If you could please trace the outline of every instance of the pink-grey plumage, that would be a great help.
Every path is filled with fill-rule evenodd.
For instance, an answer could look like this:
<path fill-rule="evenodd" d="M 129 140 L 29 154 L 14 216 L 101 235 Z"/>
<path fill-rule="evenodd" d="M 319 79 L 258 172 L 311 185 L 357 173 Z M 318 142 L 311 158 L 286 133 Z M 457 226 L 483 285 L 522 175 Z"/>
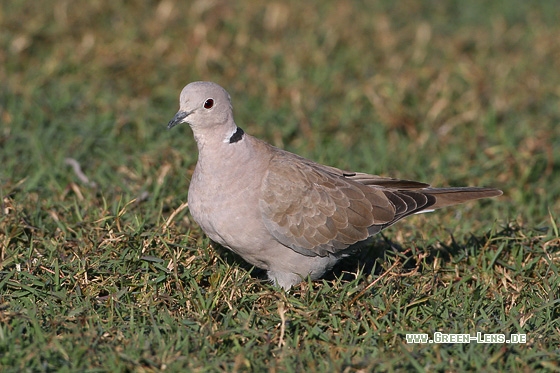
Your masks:
<path fill-rule="evenodd" d="M 195 82 L 187 85 L 181 92 L 179 110 L 168 125 L 169 129 L 182 122 L 189 123 L 198 146 L 199 158 L 189 187 L 188 202 L 191 213 L 195 220 L 212 240 L 230 249 L 255 266 L 266 270 L 271 281 L 287 290 L 308 276 L 317 280 L 341 258 L 349 254 L 355 245 L 407 216 L 482 198 L 500 196 L 502 191 L 492 188 L 432 188 L 426 183 L 381 177 L 364 173 L 350 172 L 319 164 L 268 144 L 245 133 L 235 124 L 229 94 L 219 85 L 209 82 Z"/>

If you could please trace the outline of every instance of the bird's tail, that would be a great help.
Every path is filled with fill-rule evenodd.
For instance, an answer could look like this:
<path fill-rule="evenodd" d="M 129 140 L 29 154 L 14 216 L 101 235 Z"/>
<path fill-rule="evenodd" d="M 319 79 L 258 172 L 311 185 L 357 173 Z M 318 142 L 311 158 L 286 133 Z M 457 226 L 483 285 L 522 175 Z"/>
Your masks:
<path fill-rule="evenodd" d="M 434 204 L 428 207 L 430 210 L 437 209 L 462 203 L 472 200 L 499 196 L 504 193 L 500 190 L 492 188 L 474 187 L 452 187 L 450 188 L 426 188 L 421 190 L 422 193 L 435 197 L 436 201 Z"/>

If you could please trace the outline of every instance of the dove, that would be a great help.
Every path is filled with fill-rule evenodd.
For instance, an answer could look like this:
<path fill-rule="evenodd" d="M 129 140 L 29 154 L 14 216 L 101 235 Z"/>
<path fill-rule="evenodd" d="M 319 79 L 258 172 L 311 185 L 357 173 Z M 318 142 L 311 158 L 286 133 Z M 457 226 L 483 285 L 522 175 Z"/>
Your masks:
<path fill-rule="evenodd" d="M 168 125 L 169 129 L 186 122 L 192 130 L 198 149 L 198 158 L 188 191 L 188 205 L 192 217 L 211 240 L 236 253 L 253 266 L 266 270 L 269 281 L 286 290 L 308 278 L 315 280 L 327 273 L 339 260 L 352 254 L 362 242 L 407 216 L 482 198 L 499 196 L 503 192 L 495 188 L 469 187 L 432 188 L 429 184 L 343 170 L 321 164 L 273 146 L 246 133 L 235 124 L 230 96 L 224 88 L 212 82 L 194 82 L 185 86 L 180 95 L 180 108 Z"/>

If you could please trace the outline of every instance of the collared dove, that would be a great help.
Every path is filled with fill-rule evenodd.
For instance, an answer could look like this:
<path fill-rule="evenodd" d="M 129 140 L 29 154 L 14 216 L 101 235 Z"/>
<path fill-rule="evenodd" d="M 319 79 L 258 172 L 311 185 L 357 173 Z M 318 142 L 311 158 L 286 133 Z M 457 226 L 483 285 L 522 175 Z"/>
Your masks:
<path fill-rule="evenodd" d="M 209 238 L 236 253 L 252 265 L 267 270 L 268 277 L 275 284 L 287 290 L 307 277 L 318 279 L 328 271 L 342 258 L 351 254 L 356 245 L 407 216 L 481 198 L 498 196 L 503 193 L 499 189 L 470 187 L 458 188 L 433 188 L 424 183 L 383 177 L 362 173 L 345 171 L 320 164 L 275 147 L 245 133 L 234 121 L 230 96 L 221 86 L 211 82 L 193 82 L 184 87 L 180 96 L 180 109 L 168 125 L 169 129 L 181 123 L 187 122 L 192 129 L 199 153 L 198 159 L 188 192 L 188 203 L 192 216 Z"/>

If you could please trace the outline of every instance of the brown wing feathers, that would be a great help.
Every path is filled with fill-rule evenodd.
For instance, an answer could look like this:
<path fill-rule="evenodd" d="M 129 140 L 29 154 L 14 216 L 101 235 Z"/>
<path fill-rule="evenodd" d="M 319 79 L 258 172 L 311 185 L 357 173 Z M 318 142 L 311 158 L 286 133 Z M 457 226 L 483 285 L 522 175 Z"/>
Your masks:
<path fill-rule="evenodd" d="M 315 167 L 310 161 L 304 162 L 294 157 L 271 161 L 264 180 L 260 205 L 264 223 L 273 236 L 285 245 L 300 253 L 310 256 L 337 252 L 365 239 L 405 217 L 418 212 L 439 208 L 479 198 L 499 195 L 501 192 L 488 188 L 427 188 L 428 184 L 377 177 L 372 175 L 347 173 L 328 167 Z"/>

